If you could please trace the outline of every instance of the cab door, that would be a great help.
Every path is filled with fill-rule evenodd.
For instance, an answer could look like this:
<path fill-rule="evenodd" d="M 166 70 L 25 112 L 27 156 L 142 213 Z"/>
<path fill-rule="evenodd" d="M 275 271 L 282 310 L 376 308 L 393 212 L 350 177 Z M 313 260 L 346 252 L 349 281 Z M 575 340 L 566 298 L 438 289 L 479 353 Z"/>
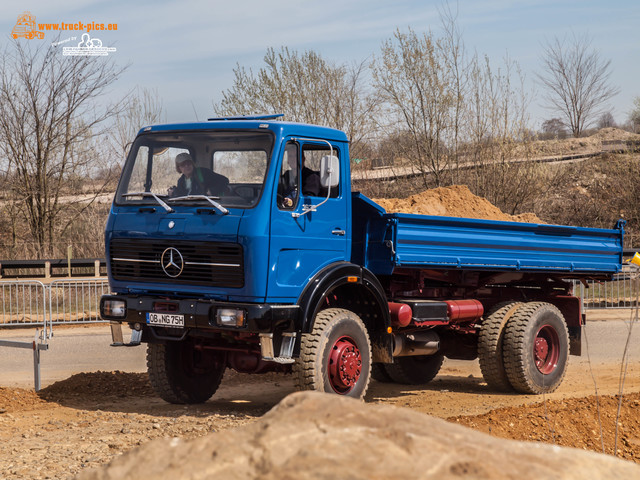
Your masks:
<path fill-rule="evenodd" d="M 320 185 L 319 190 L 314 187 L 319 181 L 320 158 L 331 153 L 330 147 L 326 142 L 288 139 L 283 145 L 279 160 L 279 180 L 271 208 L 269 271 L 267 302 L 287 302 L 296 300 L 313 275 L 329 264 L 349 259 L 348 231 L 351 222 L 346 199 L 347 193 L 342 190 L 343 180 L 329 191 Z M 345 169 L 343 163 L 346 157 L 339 145 L 331 144 L 333 154 L 339 158 L 341 176 Z M 305 206 L 317 205 L 327 198 L 327 192 L 331 197 L 314 211 L 305 212 Z"/>

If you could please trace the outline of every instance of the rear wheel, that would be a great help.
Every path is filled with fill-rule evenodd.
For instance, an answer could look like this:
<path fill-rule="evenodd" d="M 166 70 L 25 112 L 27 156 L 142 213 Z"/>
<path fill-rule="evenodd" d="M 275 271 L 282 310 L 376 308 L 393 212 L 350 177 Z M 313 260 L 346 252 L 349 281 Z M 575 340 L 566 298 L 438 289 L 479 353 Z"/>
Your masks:
<path fill-rule="evenodd" d="M 196 348 L 195 342 L 188 339 L 181 341 L 169 342 L 165 344 L 150 343 L 147 347 L 147 365 L 150 382 L 157 394 L 164 400 L 170 403 L 181 404 L 192 404 L 205 402 L 214 394 L 221 382 L 226 366 L 226 358 L 224 353 L 210 350 Z"/>
<path fill-rule="evenodd" d="M 293 365 L 294 383 L 299 390 L 314 390 L 359 398 L 364 397 L 369 384 L 371 373 L 371 346 L 365 325 L 355 313 L 344 309 L 331 308 L 322 311 L 317 315 L 311 333 L 302 335 L 300 356 Z"/>
<path fill-rule="evenodd" d="M 378 382 L 383 383 L 389 383 L 394 382 L 389 375 L 386 370 L 386 365 L 382 363 L 372 363 L 372 369 L 371 374 L 372 378 Z"/>
<path fill-rule="evenodd" d="M 530 394 L 548 393 L 556 390 L 565 375 L 568 362 L 569 346 L 569 338 L 566 324 L 561 312 L 553 305 L 543 302 L 531 302 L 521 306 L 508 323 L 505 331 L 503 353 L 506 373 L 512 386 L 519 392 Z"/>
<path fill-rule="evenodd" d="M 522 304 L 521 302 L 507 301 L 495 305 L 488 313 L 481 326 L 478 341 L 478 354 L 480 367 L 483 377 L 491 389 L 502 391 L 512 391 L 513 388 L 508 378 L 504 367 L 503 352 L 503 343 L 505 327 L 508 321 L 515 313 Z"/>
<path fill-rule="evenodd" d="M 434 355 L 408 356 L 396 357 L 393 364 L 385 364 L 384 367 L 390 378 L 396 383 L 416 385 L 429 383 L 438 373 L 444 361 L 444 355 L 437 353 Z"/>

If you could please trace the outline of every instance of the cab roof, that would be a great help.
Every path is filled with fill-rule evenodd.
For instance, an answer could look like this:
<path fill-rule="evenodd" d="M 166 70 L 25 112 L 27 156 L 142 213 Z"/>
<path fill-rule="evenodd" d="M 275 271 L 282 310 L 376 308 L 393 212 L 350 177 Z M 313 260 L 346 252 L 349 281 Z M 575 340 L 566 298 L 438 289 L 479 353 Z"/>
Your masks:
<path fill-rule="evenodd" d="M 138 134 L 154 132 L 208 130 L 212 131 L 219 130 L 269 130 L 280 136 L 296 136 L 310 138 L 318 138 L 344 142 L 348 142 L 347 136 L 343 131 L 327 127 L 309 124 L 276 120 L 282 115 L 267 115 L 257 116 L 228 117 L 212 118 L 205 122 L 197 122 L 162 124 L 143 127 Z"/>

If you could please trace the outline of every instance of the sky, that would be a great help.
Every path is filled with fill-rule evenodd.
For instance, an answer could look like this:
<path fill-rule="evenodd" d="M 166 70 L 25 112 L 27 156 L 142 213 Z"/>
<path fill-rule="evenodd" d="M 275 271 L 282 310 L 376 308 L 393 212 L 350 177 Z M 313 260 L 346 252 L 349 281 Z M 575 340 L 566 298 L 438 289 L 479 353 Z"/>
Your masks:
<path fill-rule="evenodd" d="M 337 63 L 359 63 L 379 55 L 381 44 L 393 36 L 394 30 L 441 33 L 439 15 L 443 2 L 439 0 L 344 0 L 338 1 L 282 0 L 260 1 L 253 0 L 221 1 L 216 0 L 152 1 L 27 0 L 23 3 L 3 1 L 0 7 L 0 46 L 7 44 L 19 14 L 26 10 L 36 17 L 36 23 L 89 23 L 118 24 L 115 31 L 89 32 L 92 38 L 100 38 L 103 46 L 116 48 L 109 54 L 119 65 L 130 65 L 108 94 L 115 99 L 137 86 L 157 91 L 163 105 L 167 122 L 201 120 L 213 115 L 213 103 L 222 100 L 222 92 L 233 87 L 233 68 L 238 65 L 258 71 L 262 66 L 266 48 L 286 46 L 296 51 L 314 50 L 327 60 Z M 609 104 L 617 123 L 626 122 L 634 98 L 640 95 L 640 5 L 637 0 L 596 1 L 588 0 L 460 0 L 448 2 L 458 13 L 457 21 L 467 50 L 488 56 L 494 66 L 499 66 L 506 55 L 519 64 L 524 74 L 527 89 L 535 93 L 529 109 L 532 128 L 539 129 L 542 122 L 557 115 L 543 107 L 541 87 L 535 81 L 545 44 L 556 37 L 588 35 L 602 59 L 611 61 L 611 83 L 621 91 Z M 54 48 L 76 45 L 83 31 L 67 31 L 60 34 L 60 41 L 76 38 Z M 19 39 L 23 42 L 53 42 L 57 36 L 51 31 L 42 39 Z"/>

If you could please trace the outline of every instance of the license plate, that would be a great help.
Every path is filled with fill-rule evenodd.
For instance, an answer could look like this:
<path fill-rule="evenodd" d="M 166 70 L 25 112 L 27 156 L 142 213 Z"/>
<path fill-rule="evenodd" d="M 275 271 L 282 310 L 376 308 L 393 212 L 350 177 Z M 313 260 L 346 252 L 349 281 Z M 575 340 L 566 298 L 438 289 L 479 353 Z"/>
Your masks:
<path fill-rule="evenodd" d="M 184 327 L 184 315 L 171 314 L 155 313 L 150 312 L 146 314 L 146 324 L 154 326 L 162 326 L 169 327 L 180 328 Z"/>

